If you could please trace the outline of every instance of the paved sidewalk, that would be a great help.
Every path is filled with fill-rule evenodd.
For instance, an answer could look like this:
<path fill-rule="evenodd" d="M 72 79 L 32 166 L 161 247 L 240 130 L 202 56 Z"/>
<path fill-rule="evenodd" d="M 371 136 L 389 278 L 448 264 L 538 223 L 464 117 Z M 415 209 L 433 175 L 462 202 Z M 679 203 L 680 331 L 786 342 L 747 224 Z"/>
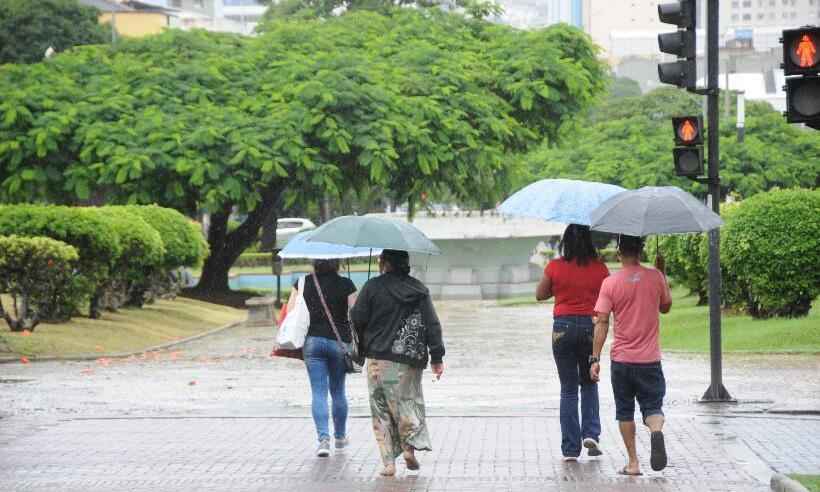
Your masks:
<path fill-rule="evenodd" d="M 755 477 L 761 464 L 737 458 L 737 432 L 782 433 L 791 429 L 810 435 L 820 435 L 820 419 L 774 421 L 770 419 L 738 418 L 719 423 L 712 417 L 678 417 L 671 422 L 666 431 L 670 465 L 663 472 L 652 472 L 648 465 L 648 441 L 646 432 L 639 432 L 639 453 L 643 461 L 645 477 L 622 477 L 615 473 L 626 461 L 614 421 L 605 420 L 602 443 L 606 453 L 598 459 L 583 458 L 579 463 L 563 463 L 560 459 L 560 430 L 557 418 L 519 417 L 442 417 L 429 419 L 435 452 L 423 454 L 421 473 L 407 472 L 400 460 L 398 477 L 388 480 L 378 476 L 379 461 L 368 418 L 350 419 L 351 447 L 325 460 L 314 457 L 314 431 L 311 419 L 302 418 L 218 418 L 78 419 L 59 422 L 32 435 L 6 444 L 0 457 L 0 490 L 120 491 L 202 490 L 385 491 L 622 490 L 693 491 L 716 490 L 746 491 L 767 490 L 767 485 Z M 806 466 L 820 467 L 817 457 L 813 458 Z"/>
<path fill-rule="evenodd" d="M 422 456 L 422 472 L 409 476 L 402 465 L 395 479 L 378 478 L 379 462 L 369 422 L 366 385 L 363 376 L 349 377 L 347 388 L 351 409 L 350 433 L 354 442 L 349 450 L 324 460 L 313 457 L 315 438 L 310 413 L 310 394 L 303 363 L 267 357 L 273 337 L 270 329 L 237 328 L 169 350 L 121 360 L 0 365 L 0 491 L 287 491 L 533 491 L 537 490 L 688 491 L 766 491 L 772 473 L 820 473 L 820 460 L 813 443 L 820 434 L 820 418 L 767 413 L 775 410 L 820 409 L 820 355 L 732 355 L 724 358 L 726 387 L 742 402 L 736 405 L 700 405 L 694 402 L 708 385 L 708 355 L 664 354 L 668 390 L 665 404 L 670 466 L 660 474 L 649 470 L 647 434 L 639 432 L 639 450 L 646 475 L 635 479 L 615 474 L 626 460 L 614 418 L 607 362 L 600 387 L 603 458 L 565 465 L 560 459 L 559 386 L 550 348 L 550 308 L 543 306 L 500 308 L 488 303 L 439 303 L 447 348 L 445 379 L 434 384 L 425 376 L 424 389 L 435 451 Z"/>

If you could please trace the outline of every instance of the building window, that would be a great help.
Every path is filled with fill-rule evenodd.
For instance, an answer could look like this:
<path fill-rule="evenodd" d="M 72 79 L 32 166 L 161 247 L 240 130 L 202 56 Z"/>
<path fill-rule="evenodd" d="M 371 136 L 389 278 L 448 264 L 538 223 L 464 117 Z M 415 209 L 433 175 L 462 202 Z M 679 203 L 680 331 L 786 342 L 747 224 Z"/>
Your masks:
<path fill-rule="evenodd" d="M 737 14 L 732 14 L 732 21 L 736 21 L 735 22 L 739 20 L 739 15 Z"/>
<path fill-rule="evenodd" d="M 194 0 L 193 5 L 194 3 L 194 7 L 202 9 L 205 7 L 204 4 L 204 0 Z"/>
<path fill-rule="evenodd" d="M 753 5 L 752 4 L 751 0 L 745 0 L 747 1 L 743 1 L 743 7 L 745 8 L 749 8 Z"/>
<path fill-rule="evenodd" d="M 182 8 L 182 0 L 170 0 L 170 6 L 176 8 Z"/>
<path fill-rule="evenodd" d="M 765 14 L 761 13 L 758 13 L 757 15 L 757 19 L 760 20 L 764 20 L 765 18 Z"/>
<path fill-rule="evenodd" d="M 735 9 L 739 8 L 739 1 L 733 1 L 732 4 L 732 8 Z"/>

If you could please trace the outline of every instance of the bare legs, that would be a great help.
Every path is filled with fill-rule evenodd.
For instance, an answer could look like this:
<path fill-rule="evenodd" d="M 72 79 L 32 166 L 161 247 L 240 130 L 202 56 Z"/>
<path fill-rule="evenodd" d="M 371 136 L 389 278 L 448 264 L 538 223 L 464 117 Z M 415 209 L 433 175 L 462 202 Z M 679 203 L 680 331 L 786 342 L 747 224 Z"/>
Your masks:
<path fill-rule="evenodd" d="M 624 470 L 628 474 L 636 474 L 640 473 L 640 465 L 637 454 L 635 441 L 636 429 L 635 421 L 619 421 L 619 429 L 628 454 L 628 462 Z M 651 432 L 659 432 L 662 430 L 665 420 L 664 416 L 660 415 L 653 415 L 646 418 L 645 423 Z"/>

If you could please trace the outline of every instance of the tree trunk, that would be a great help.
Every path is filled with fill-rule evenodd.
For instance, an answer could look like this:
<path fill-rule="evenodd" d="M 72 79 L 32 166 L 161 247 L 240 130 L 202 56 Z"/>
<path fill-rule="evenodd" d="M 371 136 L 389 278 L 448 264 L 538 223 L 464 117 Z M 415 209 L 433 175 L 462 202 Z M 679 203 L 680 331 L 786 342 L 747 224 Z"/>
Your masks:
<path fill-rule="evenodd" d="M 228 275 L 231 267 L 242 253 L 246 249 L 258 238 L 261 227 L 276 211 L 280 205 L 281 185 L 276 184 L 268 187 L 263 193 L 263 200 L 253 211 L 249 213 L 246 219 L 235 231 L 228 233 L 228 221 L 232 208 L 232 203 L 225 204 L 222 209 L 212 215 L 208 235 L 208 241 L 210 248 L 210 254 L 204 264 L 201 276 L 195 290 L 205 294 L 225 292 L 230 291 L 228 280 Z"/>

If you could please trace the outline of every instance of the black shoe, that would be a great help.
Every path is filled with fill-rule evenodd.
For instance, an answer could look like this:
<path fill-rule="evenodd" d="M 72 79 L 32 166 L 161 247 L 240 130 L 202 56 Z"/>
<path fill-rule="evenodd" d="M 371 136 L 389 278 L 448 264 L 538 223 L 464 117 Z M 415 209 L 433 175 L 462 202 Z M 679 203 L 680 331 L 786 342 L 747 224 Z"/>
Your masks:
<path fill-rule="evenodd" d="M 663 470 L 667 465 L 667 457 L 663 433 L 660 431 L 651 432 L 651 449 L 650 462 L 651 468 L 655 471 Z"/>

